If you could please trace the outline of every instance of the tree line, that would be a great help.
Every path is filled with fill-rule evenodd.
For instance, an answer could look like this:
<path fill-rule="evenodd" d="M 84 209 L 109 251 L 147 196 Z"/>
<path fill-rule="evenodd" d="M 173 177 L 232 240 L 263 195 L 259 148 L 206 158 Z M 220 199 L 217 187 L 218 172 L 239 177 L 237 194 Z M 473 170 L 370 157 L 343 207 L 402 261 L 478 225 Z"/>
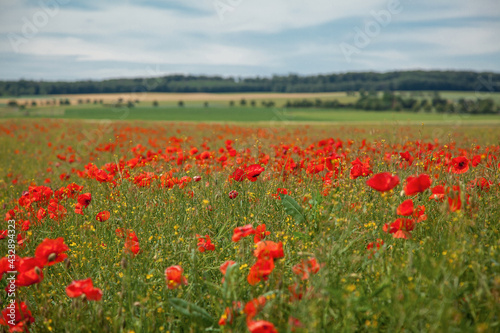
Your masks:
<path fill-rule="evenodd" d="M 326 100 L 319 99 L 311 100 L 307 99 L 287 101 L 284 107 L 289 108 L 324 108 L 328 109 L 345 108 L 372 111 L 402 111 L 419 112 L 452 113 L 485 114 L 498 114 L 500 111 L 500 107 L 494 103 L 493 99 L 489 98 L 485 98 L 469 99 L 461 98 L 457 100 L 453 100 L 442 98 L 438 91 L 434 92 L 430 98 L 425 98 L 421 92 L 417 93 L 411 93 L 409 97 L 405 97 L 401 94 L 397 94 L 390 91 L 386 91 L 381 94 L 374 91 L 368 92 L 361 90 L 357 101 L 349 103 L 342 103 L 337 100 Z"/>
<path fill-rule="evenodd" d="M 441 90 L 466 91 L 495 92 L 500 91 L 500 74 L 489 72 L 455 71 L 397 71 L 385 73 L 365 72 L 301 76 L 293 74 L 282 76 L 242 78 L 214 76 L 170 75 L 162 77 L 151 78 L 114 79 L 98 81 L 77 81 L 73 82 L 57 81 L 31 81 L 27 80 L 9 81 L 0 81 L 0 96 L 52 95 L 57 94 L 127 93 L 163 92 L 180 93 L 194 93 L 198 92 L 215 93 L 250 92 L 279 92 L 284 93 L 353 91 L 394 91 L 398 90 L 413 91 L 437 91 Z"/>

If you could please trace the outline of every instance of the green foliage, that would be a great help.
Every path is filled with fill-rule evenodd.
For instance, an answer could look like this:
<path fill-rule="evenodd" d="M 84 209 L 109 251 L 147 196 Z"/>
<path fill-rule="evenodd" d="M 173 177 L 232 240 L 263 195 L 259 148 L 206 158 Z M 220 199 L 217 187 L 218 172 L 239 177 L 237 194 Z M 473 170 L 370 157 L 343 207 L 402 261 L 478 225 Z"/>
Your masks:
<path fill-rule="evenodd" d="M 302 207 L 290 196 L 285 194 L 280 194 L 281 201 L 287 213 L 288 214 L 294 218 L 296 223 L 300 224 L 305 221 L 304 211 Z"/>
<path fill-rule="evenodd" d="M 127 93 L 140 91 L 151 92 L 167 92 L 180 93 L 203 92 L 213 93 L 256 92 L 284 92 L 288 93 L 301 92 L 364 91 L 425 90 L 429 91 L 444 90 L 488 92 L 499 91 L 498 85 L 490 84 L 483 82 L 500 82 L 500 74 L 496 73 L 457 71 L 399 71 L 383 73 L 362 72 L 308 76 L 289 75 L 285 76 L 274 76 L 270 78 L 248 78 L 238 79 L 231 77 L 224 78 L 217 76 L 195 76 L 173 75 L 155 78 L 123 79 L 117 79 L 98 81 L 54 82 L 21 80 L 17 81 L 0 81 L 0 95 L 12 96 L 31 95 L 62 94 L 121 93 Z"/>
<path fill-rule="evenodd" d="M 175 298 L 170 298 L 169 302 L 175 310 L 179 312 L 183 315 L 187 317 L 192 323 L 197 323 L 203 326 L 207 327 L 212 325 L 216 322 L 212 317 L 206 310 L 199 306 L 183 299 Z"/>

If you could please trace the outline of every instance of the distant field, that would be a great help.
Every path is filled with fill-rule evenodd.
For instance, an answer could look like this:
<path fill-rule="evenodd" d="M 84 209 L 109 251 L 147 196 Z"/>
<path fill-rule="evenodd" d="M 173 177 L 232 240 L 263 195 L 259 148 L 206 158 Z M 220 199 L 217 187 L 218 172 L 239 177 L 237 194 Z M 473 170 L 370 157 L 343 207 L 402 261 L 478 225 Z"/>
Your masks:
<path fill-rule="evenodd" d="M 0 97 L 0 108 L 6 105 L 8 101 L 15 99 L 20 104 L 36 102 L 38 106 L 46 106 L 48 101 L 58 101 L 62 99 L 68 99 L 73 106 L 90 106 L 94 104 L 94 101 L 103 101 L 103 104 L 117 103 L 120 99 L 124 102 L 133 101 L 139 101 L 139 106 L 149 106 L 156 100 L 160 106 L 175 106 L 179 101 L 183 101 L 186 106 L 203 106 L 205 102 L 212 106 L 228 106 L 229 102 L 233 101 L 237 106 L 242 99 L 247 100 L 247 105 L 253 100 L 259 107 L 263 101 L 270 101 L 275 102 L 277 106 L 282 106 L 288 101 L 307 99 L 310 100 L 321 99 L 325 101 L 337 100 L 341 103 L 354 103 L 359 97 L 358 92 L 348 96 L 346 92 L 316 93 L 222 93 L 218 94 L 214 93 L 152 93 L 124 93 L 102 94 L 60 95 L 51 95 L 11 97 Z M 455 102 L 462 98 L 474 100 L 480 98 L 482 99 L 489 98 L 493 99 L 496 104 L 500 104 L 500 93 L 493 93 L 481 91 L 477 92 L 472 92 L 442 91 L 440 93 L 441 97 Z M 420 99 L 425 99 L 429 100 L 433 98 L 434 92 L 426 91 L 417 91 L 407 92 L 403 91 L 397 93 L 407 97 L 411 96 Z"/>
<path fill-rule="evenodd" d="M 13 98 L 4 97 L 0 98 L 0 104 L 5 104 L 10 100 L 15 99 L 21 104 L 27 102 L 35 101 L 69 99 L 72 105 L 78 104 L 78 100 L 86 101 L 103 100 L 104 103 L 115 103 L 120 99 L 126 102 L 139 100 L 142 103 L 151 103 L 156 100 L 162 105 L 175 105 L 181 100 L 192 105 L 203 105 L 204 102 L 215 103 L 222 103 L 226 105 L 231 101 L 238 103 L 242 98 L 249 102 L 254 99 L 258 104 L 262 101 L 271 101 L 284 103 L 288 100 L 301 99 L 309 99 L 313 100 L 317 98 L 328 100 L 336 99 L 343 103 L 353 102 L 358 98 L 355 96 L 349 96 L 344 92 L 320 93 L 223 93 L 219 94 L 211 93 L 149 93 L 123 93 L 101 94 L 56 95 L 38 96 L 24 96 Z"/>
<path fill-rule="evenodd" d="M 215 122 L 282 122 L 340 122 L 393 123 L 403 122 L 445 124 L 477 123 L 500 125 L 500 116 L 494 115 L 443 114 L 421 112 L 367 111 L 343 108 L 335 109 L 313 108 L 282 108 L 287 101 L 306 99 L 312 101 L 319 99 L 326 101 L 337 100 L 342 103 L 353 103 L 359 98 L 358 94 L 348 95 L 344 91 L 334 93 L 292 93 L 288 94 L 272 93 L 237 93 L 233 94 L 183 93 L 102 94 L 37 96 L 25 96 L 16 99 L 21 106 L 27 103 L 24 110 L 7 107 L 7 102 L 13 98 L 0 97 L 0 118 L 56 118 L 79 119 L 144 120 Z M 500 93 L 485 93 L 442 91 L 441 97 L 456 102 L 460 99 L 492 98 L 496 104 L 500 105 Z M 405 97 L 431 100 L 435 92 L 398 92 Z M 125 104 L 129 101 L 133 101 L 136 107 L 112 107 L 120 100 Z M 52 101 L 56 101 L 68 99 L 72 105 L 53 105 Z M 274 102 L 276 107 L 262 107 L 262 102 Z M 246 100 L 246 106 L 239 106 L 242 99 Z M 179 101 L 184 102 L 184 107 L 177 106 Z M 158 101 L 158 106 L 153 106 L 153 101 Z M 255 102 L 256 107 L 250 105 L 251 100 Z M 230 100 L 234 102 L 234 106 L 229 105 Z"/>
<path fill-rule="evenodd" d="M 366 122 L 370 123 L 421 122 L 453 125 L 457 124 L 474 123 L 500 124 L 500 117 L 496 115 L 479 115 L 475 116 L 422 113 L 370 111 L 363 111 L 351 109 L 343 109 L 335 110 L 308 108 L 307 109 L 297 108 L 290 109 L 278 108 L 248 107 L 172 107 L 166 106 L 154 107 L 150 106 L 146 107 L 121 108 L 94 106 L 69 106 L 71 107 L 41 108 L 27 112 L 18 110 L 16 114 L 3 115 L 7 117 L 51 118 L 84 119 L 135 120 L 189 121 L 202 122 L 273 122 L 285 124 L 291 122 Z"/>

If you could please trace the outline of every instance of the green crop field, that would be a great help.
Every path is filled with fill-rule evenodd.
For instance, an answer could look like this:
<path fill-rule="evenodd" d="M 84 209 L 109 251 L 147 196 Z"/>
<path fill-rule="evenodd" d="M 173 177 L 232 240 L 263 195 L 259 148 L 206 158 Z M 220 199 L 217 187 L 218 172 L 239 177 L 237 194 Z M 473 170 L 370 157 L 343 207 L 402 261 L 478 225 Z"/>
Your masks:
<path fill-rule="evenodd" d="M 400 112 L 388 111 L 366 111 L 351 109 L 320 109 L 310 108 L 306 109 L 296 108 L 291 109 L 281 108 L 241 107 L 178 107 L 174 106 L 144 107 L 139 106 L 131 108 L 123 107 L 119 108 L 96 106 L 71 106 L 54 108 L 42 107 L 25 111 L 5 112 L 3 116 L 9 118 L 51 118 L 84 119 L 135 120 L 189 121 L 204 122 L 208 121 L 227 122 L 271 122 L 275 123 L 300 122 L 351 122 L 392 123 L 421 122 L 448 125 L 458 125 L 470 123 L 477 123 L 500 124 L 500 115 L 465 115 Z"/>

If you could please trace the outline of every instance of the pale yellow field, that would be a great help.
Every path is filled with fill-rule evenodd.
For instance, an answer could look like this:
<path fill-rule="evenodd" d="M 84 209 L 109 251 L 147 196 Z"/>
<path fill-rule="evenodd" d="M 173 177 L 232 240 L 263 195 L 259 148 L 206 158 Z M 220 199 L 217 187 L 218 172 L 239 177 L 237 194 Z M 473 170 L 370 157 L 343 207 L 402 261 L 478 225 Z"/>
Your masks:
<path fill-rule="evenodd" d="M 0 103 L 7 103 L 8 100 L 17 100 L 19 104 L 29 103 L 34 100 L 37 101 L 49 101 L 53 99 L 69 99 L 72 104 L 77 104 L 79 100 L 92 100 L 103 100 L 104 103 L 113 103 L 121 99 L 126 102 L 138 100 L 142 102 L 150 102 L 154 101 L 163 102 L 177 102 L 181 100 L 185 102 L 212 102 L 210 101 L 228 102 L 232 100 L 236 102 L 242 99 L 259 101 L 264 100 L 283 101 L 289 99 L 313 99 L 318 98 L 337 99 L 344 102 L 346 98 L 356 100 L 351 96 L 347 96 L 345 92 L 319 93 L 226 93 L 222 94 L 206 93 L 156 93 L 148 92 L 146 93 L 121 93 L 99 94 L 85 94 L 38 96 L 30 98 L 12 98 L 4 97 L 0 98 Z"/>

